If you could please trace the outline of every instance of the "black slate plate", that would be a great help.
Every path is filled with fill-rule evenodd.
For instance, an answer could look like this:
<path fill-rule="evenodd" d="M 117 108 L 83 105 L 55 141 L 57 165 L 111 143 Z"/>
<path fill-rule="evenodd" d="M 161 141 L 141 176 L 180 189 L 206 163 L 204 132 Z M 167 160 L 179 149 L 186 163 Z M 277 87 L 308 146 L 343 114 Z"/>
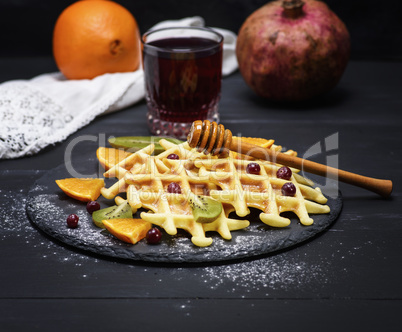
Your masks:
<path fill-rule="evenodd" d="M 328 228 L 338 216 L 342 207 L 342 201 L 341 194 L 334 188 L 337 198 L 329 198 L 328 204 L 332 210 L 329 214 L 321 215 L 312 215 L 315 224 L 308 226 L 301 225 L 297 218 L 290 215 L 292 221 L 290 226 L 283 228 L 272 228 L 262 223 L 258 218 L 260 211 L 253 210 L 247 218 L 250 222 L 250 226 L 246 229 L 232 232 L 233 239 L 228 241 L 221 238 L 217 233 L 213 232 L 207 235 L 213 237 L 213 243 L 210 247 L 200 248 L 193 245 L 187 233 L 179 231 L 178 235 L 172 237 L 163 232 L 163 241 L 157 245 L 150 245 L 143 240 L 134 245 L 127 244 L 115 238 L 106 231 L 95 226 L 92 221 L 91 216 L 87 213 L 85 204 L 68 197 L 56 185 L 55 180 L 76 176 L 78 174 L 85 176 L 97 176 L 101 171 L 96 168 L 98 164 L 96 160 L 86 160 L 73 167 L 76 173 L 71 174 L 71 164 L 66 168 L 64 164 L 48 172 L 37 181 L 28 194 L 27 207 L 27 213 L 34 224 L 40 229 L 52 237 L 66 244 L 98 254 L 125 259 L 158 262 L 210 262 L 252 257 L 291 247 L 308 239 Z M 79 216 L 79 227 L 71 229 L 66 226 L 66 217 L 73 212 Z M 98 200 L 103 208 L 114 204 L 113 200 L 109 201 L 101 197 Z M 107 186 L 113 183 L 111 179 Z"/>

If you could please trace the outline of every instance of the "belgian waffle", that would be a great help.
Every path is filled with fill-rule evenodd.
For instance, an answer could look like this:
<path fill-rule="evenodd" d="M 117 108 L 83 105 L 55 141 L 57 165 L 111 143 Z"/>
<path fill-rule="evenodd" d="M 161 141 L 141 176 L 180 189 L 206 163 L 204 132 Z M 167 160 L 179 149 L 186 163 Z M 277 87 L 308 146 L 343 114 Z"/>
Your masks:
<path fill-rule="evenodd" d="M 206 177 L 220 189 L 210 190 L 210 196 L 222 202 L 233 206 L 237 215 L 241 217 L 248 215 L 250 213 L 249 206 L 263 211 L 260 215 L 260 220 L 266 224 L 275 227 L 284 227 L 290 225 L 290 219 L 279 215 L 284 212 L 290 211 L 296 214 L 303 225 L 311 225 L 313 220 L 308 213 L 328 213 L 330 208 L 326 205 L 327 199 L 321 192 L 319 188 L 311 188 L 311 183 L 299 175 L 293 169 L 293 174 L 290 180 L 284 180 L 276 177 L 276 172 L 282 166 L 275 164 L 259 160 L 254 160 L 251 162 L 260 164 L 260 174 L 256 175 L 247 173 L 246 168 L 250 161 L 242 159 L 228 158 L 221 159 L 195 160 L 195 167 L 200 168 L 199 177 Z M 292 182 L 296 188 L 296 194 L 293 196 L 282 196 L 281 191 L 282 185 L 287 182 Z"/>
<path fill-rule="evenodd" d="M 195 222 L 188 199 L 192 195 L 208 195 L 211 189 L 217 188 L 206 179 L 198 177 L 198 170 L 194 165 L 194 160 L 200 160 L 207 157 L 189 148 L 187 143 L 177 145 L 161 139 L 160 144 L 167 150 L 157 156 L 152 156 L 152 145 L 149 150 L 141 150 L 128 157 L 125 163 L 121 162 L 103 174 L 107 176 L 114 176 L 118 178 L 118 182 L 108 189 L 104 188 L 101 194 L 107 198 L 112 198 L 124 189 L 127 193 L 127 199 L 133 210 L 144 208 L 153 212 L 141 212 L 141 218 L 163 228 L 168 234 L 173 235 L 177 234 L 177 228 L 184 229 L 192 235 L 191 241 L 198 246 L 208 246 L 212 244 L 212 239 L 204 234 L 209 231 L 217 231 L 226 241 L 231 239 L 231 231 L 244 228 L 249 225 L 249 221 L 227 218 L 232 209 L 230 205 L 223 204 L 222 213 L 211 223 L 203 224 Z M 181 194 L 167 192 L 167 186 L 173 182 L 177 183 L 181 189 Z M 132 164 L 132 160 L 136 160 L 141 164 L 133 163 L 132 169 L 128 170 L 121 165 Z M 174 153 L 178 156 L 179 160 L 167 159 L 167 156 Z M 123 199 L 116 199 L 117 204 L 121 203 Z"/>
<path fill-rule="evenodd" d="M 103 188 L 101 192 L 103 196 L 109 199 L 115 198 L 117 205 L 125 200 L 117 195 L 122 192 L 127 192 L 127 199 L 134 212 L 141 207 L 149 211 L 141 213 L 141 218 L 161 227 L 170 235 L 177 235 L 177 229 L 183 229 L 190 233 L 192 242 L 197 246 L 208 246 L 212 244 L 212 238 L 206 236 L 206 232 L 213 231 L 218 232 L 226 241 L 232 238 L 231 231 L 246 228 L 249 224 L 248 220 L 228 218 L 229 213 L 233 211 L 241 218 L 250 213 L 249 207 L 261 209 L 260 218 L 265 224 L 275 227 L 284 227 L 290 224 L 290 219 L 280 216 L 282 212 L 291 211 L 295 213 L 303 225 L 309 225 L 313 223 L 310 213 L 329 213 L 329 207 L 324 205 L 327 200 L 318 188 L 312 188 L 312 183 L 297 174 L 297 170 L 293 170 L 293 174 L 290 180 L 278 179 L 275 174 L 280 165 L 258 160 L 252 160 L 260 165 L 261 171 L 259 175 L 247 174 L 245 170 L 250 160 L 243 159 L 238 155 L 230 154 L 225 158 L 207 156 L 190 148 L 187 143 L 175 144 L 162 139 L 159 143 L 166 150 L 157 156 L 152 155 L 154 148 L 153 144 L 131 155 L 105 172 L 104 177 L 117 177 L 117 182 L 109 188 Z M 221 202 L 223 207 L 222 212 L 217 219 L 210 223 L 196 223 L 192 214 L 192 209 L 188 202 L 191 195 L 207 195 Z M 283 184 L 290 181 L 297 187 L 295 197 L 281 196 L 280 189 Z M 182 193 L 168 193 L 167 186 L 173 182 L 179 185 Z M 179 159 L 168 159 L 169 154 L 176 154 Z M 272 148 L 281 148 L 272 144 Z"/>

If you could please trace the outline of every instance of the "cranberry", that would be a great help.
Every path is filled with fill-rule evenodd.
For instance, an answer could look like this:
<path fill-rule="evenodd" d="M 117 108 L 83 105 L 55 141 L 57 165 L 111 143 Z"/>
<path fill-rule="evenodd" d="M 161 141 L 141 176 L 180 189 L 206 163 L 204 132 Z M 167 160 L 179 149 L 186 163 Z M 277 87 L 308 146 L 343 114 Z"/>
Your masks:
<path fill-rule="evenodd" d="M 174 182 L 173 182 L 168 185 L 167 190 L 170 194 L 171 193 L 181 194 L 181 188 L 179 184 Z"/>
<path fill-rule="evenodd" d="M 287 196 L 294 196 L 296 193 L 296 189 L 295 185 L 291 182 L 288 182 L 284 184 L 281 189 L 282 195 Z"/>
<path fill-rule="evenodd" d="M 289 180 L 291 178 L 292 174 L 291 168 L 284 166 L 278 169 L 276 174 L 277 178 L 283 179 L 285 180 Z"/>
<path fill-rule="evenodd" d="M 167 157 L 167 159 L 169 159 L 178 160 L 179 158 L 180 157 L 176 154 L 172 153 L 171 155 L 170 153 Z"/>
<path fill-rule="evenodd" d="M 152 244 L 156 244 L 160 242 L 162 237 L 162 233 L 161 232 L 158 228 L 154 227 L 155 228 L 152 228 L 147 232 L 146 237 L 147 243 Z"/>
<path fill-rule="evenodd" d="M 260 174 L 260 165 L 257 163 L 249 163 L 246 168 L 246 172 L 249 174 L 253 174 L 257 175 Z"/>
<path fill-rule="evenodd" d="M 79 217 L 75 214 L 70 214 L 67 218 L 67 224 L 69 228 L 76 228 L 78 225 Z"/>
<path fill-rule="evenodd" d="M 91 214 L 96 211 L 100 209 L 100 204 L 98 202 L 94 201 L 91 201 L 87 203 L 86 208 L 88 212 L 89 213 Z"/>

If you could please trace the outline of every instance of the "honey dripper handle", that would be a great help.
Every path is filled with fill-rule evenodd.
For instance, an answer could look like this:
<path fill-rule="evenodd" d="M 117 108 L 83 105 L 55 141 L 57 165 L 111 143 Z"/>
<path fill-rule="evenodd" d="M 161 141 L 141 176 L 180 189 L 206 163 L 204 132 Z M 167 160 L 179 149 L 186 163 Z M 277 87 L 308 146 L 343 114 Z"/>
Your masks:
<path fill-rule="evenodd" d="M 334 179 L 372 191 L 384 197 L 388 197 L 391 195 L 393 186 L 392 181 L 383 179 L 378 179 L 364 176 L 339 169 L 301 158 L 292 156 L 266 148 L 261 147 L 242 141 L 236 137 L 232 137 L 232 133 L 222 125 L 215 122 L 196 120 L 192 125 L 187 140 L 190 147 L 195 148 L 200 152 L 204 152 L 205 154 L 220 155 L 225 153 L 229 150 L 253 157 L 257 159 L 265 160 L 287 166 L 292 167 L 314 174 Z"/>

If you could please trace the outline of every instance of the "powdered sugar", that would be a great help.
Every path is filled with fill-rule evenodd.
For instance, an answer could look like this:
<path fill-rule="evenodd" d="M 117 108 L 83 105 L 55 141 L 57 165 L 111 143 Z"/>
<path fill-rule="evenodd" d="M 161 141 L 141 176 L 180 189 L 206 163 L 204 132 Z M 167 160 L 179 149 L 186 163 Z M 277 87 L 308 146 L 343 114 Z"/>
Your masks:
<path fill-rule="evenodd" d="M 257 290 L 267 296 L 276 290 L 298 287 L 317 288 L 324 286 L 333 279 L 333 271 L 327 258 L 317 255 L 314 260 L 304 259 L 302 255 L 292 255 L 286 252 L 253 260 L 207 266 L 201 266 L 193 270 L 194 276 L 189 275 L 189 269 L 185 266 L 168 269 L 178 281 L 194 277 L 211 290 L 224 290 L 229 293 L 236 292 L 246 297 Z M 96 263 L 100 262 L 98 258 L 65 248 L 45 237 L 33 227 L 26 216 L 24 207 L 28 201 L 23 191 L 8 191 L 2 190 L 0 193 L 3 198 L 0 202 L 0 233 L 1 239 L 12 237 L 17 237 L 27 244 L 39 254 L 39 258 L 54 261 L 60 264 L 67 264 L 78 269 L 89 261 Z M 109 245 L 125 245 L 120 241 L 116 240 L 106 232 L 93 227 L 91 218 L 85 209 L 85 204 L 75 203 L 56 194 L 46 194 L 47 186 L 37 185 L 30 191 L 35 193 L 34 204 L 30 198 L 29 203 L 33 204 L 41 219 L 50 216 L 49 223 L 66 234 L 82 241 L 90 241 L 100 246 Z M 194 248 L 187 235 L 183 233 L 171 238 L 169 243 L 176 252 L 183 255 L 195 249 L 199 251 L 206 250 L 221 251 L 225 255 L 230 254 L 230 250 L 247 250 L 253 247 L 261 233 L 267 232 L 261 225 L 255 227 L 251 233 L 239 234 L 234 237 L 232 241 L 226 241 L 218 237 L 214 237 L 214 246 L 210 248 Z M 69 229 L 66 225 L 65 218 L 70 211 L 75 211 L 80 218 L 79 229 Z M 140 267 L 145 274 L 154 271 L 155 267 Z M 54 203 L 61 200 L 65 200 L 62 207 Z M 80 277 L 87 278 L 89 272 L 84 272 Z M 127 264 L 126 268 L 133 268 L 137 266 Z M 159 277 L 159 282 L 164 282 L 163 278 Z M 144 247 L 148 246 L 143 242 Z"/>
<path fill-rule="evenodd" d="M 24 193 L 20 191 L 14 192 L 7 190 L 0 190 L 0 195 L 2 198 L 0 201 L 0 235 L 3 237 L 12 232 L 22 231 L 27 225 L 26 220 L 25 206 L 26 200 Z"/>
<path fill-rule="evenodd" d="M 42 229 L 51 236 L 58 235 L 70 240 L 74 243 L 90 244 L 96 246 L 111 246 L 115 240 L 110 234 L 94 226 L 90 215 L 85 209 L 85 204 L 76 204 L 65 198 L 65 203 L 62 207 L 60 204 L 55 204 L 59 199 L 58 195 L 50 194 L 39 194 L 32 197 L 28 203 L 28 211 L 35 211 L 35 221 L 39 223 Z M 78 227 L 74 229 L 67 227 L 66 220 L 68 215 L 74 213 L 79 217 Z M 45 219 L 46 223 L 42 223 Z"/>
<path fill-rule="evenodd" d="M 208 267 L 204 268 L 203 278 L 207 280 L 208 284 L 211 289 L 217 289 L 224 285 L 226 289 L 228 284 L 232 282 L 234 289 L 243 289 L 249 292 L 253 290 L 264 290 L 268 293 L 270 290 L 281 289 L 285 289 L 295 285 L 317 284 L 321 285 L 328 282 L 327 272 L 328 264 L 326 261 L 316 262 L 312 264 L 306 261 L 302 261 L 291 258 L 285 254 L 280 254 L 266 258 L 233 264 L 227 265 Z"/>
<path fill-rule="evenodd" d="M 27 216 L 25 208 L 27 201 L 25 190 L 0 190 L 0 241 L 15 240 L 21 247 L 23 251 L 26 244 L 31 249 L 39 249 L 43 248 L 45 250 L 38 250 L 41 254 L 43 259 L 53 259 L 61 263 L 73 262 L 77 266 L 81 266 L 86 259 L 94 259 L 76 252 L 62 249 L 58 244 L 53 242 L 46 238 L 33 227 Z M 36 186 L 33 190 L 40 192 L 44 187 Z M 65 226 L 61 223 L 60 228 Z"/>

